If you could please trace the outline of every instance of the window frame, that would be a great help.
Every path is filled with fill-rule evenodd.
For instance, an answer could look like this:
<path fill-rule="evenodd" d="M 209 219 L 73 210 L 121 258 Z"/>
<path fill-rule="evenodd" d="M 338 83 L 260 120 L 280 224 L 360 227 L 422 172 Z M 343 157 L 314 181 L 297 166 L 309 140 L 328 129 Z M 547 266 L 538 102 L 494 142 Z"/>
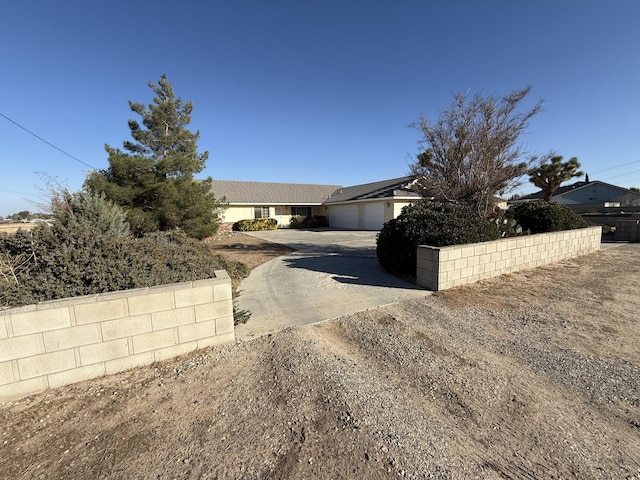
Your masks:
<path fill-rule="evenodd" d="M 270 207 L 266 206 L 254 206 L 254 219 L 270 218 Z M 266 211 L 266 216 L 265 214 Z"/>
<path fill-rule="evenodd" d="M 291 209 L 291 215 L 293 216 L 308 217 L 312 216 L 312 207 L 308 206 L 292 206 Z M 299 213 L 300 210 L 304 210 L 305 213 Z"/>

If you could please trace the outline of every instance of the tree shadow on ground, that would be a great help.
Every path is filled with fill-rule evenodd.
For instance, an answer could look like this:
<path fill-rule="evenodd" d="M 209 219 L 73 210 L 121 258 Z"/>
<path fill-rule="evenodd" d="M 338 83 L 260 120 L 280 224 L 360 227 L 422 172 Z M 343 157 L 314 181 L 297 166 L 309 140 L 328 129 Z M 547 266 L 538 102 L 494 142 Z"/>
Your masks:
<path fill-rule="evenodd" d="M 283 259 L 284 264 L 291 268 L 297 268 L 329 274 L 333 280 L 345 284 L 421 290 L 418 286 L 400 279 L 386 272 L 379 264 L 374 249 L 353 249 L 346 247 L 336 247 L 336 251 L 327 252 L 325 248 L 322 253 L 306 252 L 301 252 L 289 256 Z"/>

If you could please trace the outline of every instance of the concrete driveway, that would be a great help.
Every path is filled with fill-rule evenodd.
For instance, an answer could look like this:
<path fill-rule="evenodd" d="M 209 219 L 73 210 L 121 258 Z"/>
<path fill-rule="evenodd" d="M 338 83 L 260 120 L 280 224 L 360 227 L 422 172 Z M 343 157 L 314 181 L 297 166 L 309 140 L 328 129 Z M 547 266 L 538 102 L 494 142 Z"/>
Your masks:
<path fill-rule="evenodd" d="M 236 326 L 236 337 L 244 340 L 274 332 L 293 325 L 304 325 L 395 302 L 405 298 L 429 295 L 428 291 L 402 281 L 387 273 L 379 266 L 375 252 L 376 232 L 363 231 L 311 230 L 284 229 L 264 232 L 246 232 L 262 239 L 287 245 L 297 250 L 293 253 L 273 260 L 258 267 L 240 284 L 239 308 L 253 312 L 247 324 Z"/>

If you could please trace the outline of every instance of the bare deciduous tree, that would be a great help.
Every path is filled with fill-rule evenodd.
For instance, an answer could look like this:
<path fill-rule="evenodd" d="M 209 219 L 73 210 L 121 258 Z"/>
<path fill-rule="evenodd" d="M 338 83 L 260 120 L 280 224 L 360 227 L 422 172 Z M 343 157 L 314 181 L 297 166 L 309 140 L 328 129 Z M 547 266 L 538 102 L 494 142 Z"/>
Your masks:
<path fill-rule="evenodd" d="M 454 95 L 454 100 L 434 124 L 423 116 L 411 126 L 421 131 L 423 137 L 420 141 L 421 152 L 411 167 L 412 173 L 423 177 L 422 183 L 429 195 L 441 200 L 463 202 L 476 205 L 481 215 L 486 216 L 493 209 L 495 196 L 505 194 L 519 184 L 521 179 L 535 163 L 542 161 L 538 156 L 529 154 L 518 144 L 518 138 L 527 126 L 530 119 L 542 110 L 542 102 L 536 103 L 532 108 L 520 112 L 517 107 L 531 90 L 531 86 L 516 90 L 499 99 L 490 96 L 484 97 L 478 94 L 469 100 L 466 94 L 458 93 Z"/>

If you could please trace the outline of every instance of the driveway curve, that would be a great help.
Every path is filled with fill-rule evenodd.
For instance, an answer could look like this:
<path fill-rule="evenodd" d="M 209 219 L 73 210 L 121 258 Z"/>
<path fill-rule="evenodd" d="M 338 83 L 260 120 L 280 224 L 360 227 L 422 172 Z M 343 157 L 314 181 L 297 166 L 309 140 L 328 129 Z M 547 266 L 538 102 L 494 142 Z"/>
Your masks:
<path fill-rule="evenodd" d="M 414 285 L 400 280 L 384 271 L 378 263 L 375 251 L 376 232 L 319 229 L 311 230 L 284 229 L 264 232 L 246 232 L 265 240 L 286 245 L 297 250 L 290 254 L 277 258 L 257 267 L 240 285 L 238 303 L 239 309 L 252 311 L 252 315 L 246 324 L 236 326 L 237 339 L 245 340 L 278 331 L 290 326 L 309 324 L 384 305 L 408 298 L 429 295 L 428 291 L 420 289 Z"/>

